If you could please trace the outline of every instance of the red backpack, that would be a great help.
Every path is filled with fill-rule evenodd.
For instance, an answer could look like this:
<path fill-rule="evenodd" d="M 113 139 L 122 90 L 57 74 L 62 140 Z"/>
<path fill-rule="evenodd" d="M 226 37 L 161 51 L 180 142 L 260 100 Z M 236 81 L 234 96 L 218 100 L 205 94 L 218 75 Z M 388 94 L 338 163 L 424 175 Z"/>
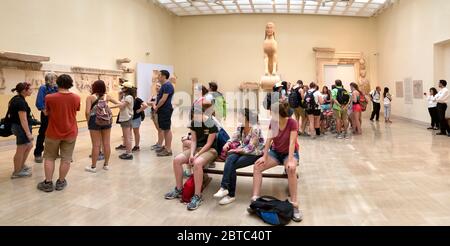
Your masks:
<path fill-rule="evenodd" d="M 189 203 L 194 195 L 195 192 L 195 188 L 194 175 L 191 175 L 186 181 L 183 186 L 181 201 L 187 203 Z"/>
<path fill-rule="evenodd" d="M 368 102 L 364 94 L 360 93 L 360 97 L 359 102 L 361 106 L 362 110 L 362 112 L 365 112 L 367 108 Z"/>

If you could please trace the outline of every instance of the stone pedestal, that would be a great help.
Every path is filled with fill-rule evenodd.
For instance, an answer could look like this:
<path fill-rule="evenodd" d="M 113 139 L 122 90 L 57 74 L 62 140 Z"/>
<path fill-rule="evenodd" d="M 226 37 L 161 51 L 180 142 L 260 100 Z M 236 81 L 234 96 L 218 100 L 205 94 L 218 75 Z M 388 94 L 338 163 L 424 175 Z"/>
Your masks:
<path fill-rule="evenodd" d="M 270 75 L 266 76 L 262 76 L 261 79 L 260 85 L 263 90 L 266 91 L 272 91 L 273 87 L 276 83 L 280 82 L 280 76 L 276 75 Z"/>

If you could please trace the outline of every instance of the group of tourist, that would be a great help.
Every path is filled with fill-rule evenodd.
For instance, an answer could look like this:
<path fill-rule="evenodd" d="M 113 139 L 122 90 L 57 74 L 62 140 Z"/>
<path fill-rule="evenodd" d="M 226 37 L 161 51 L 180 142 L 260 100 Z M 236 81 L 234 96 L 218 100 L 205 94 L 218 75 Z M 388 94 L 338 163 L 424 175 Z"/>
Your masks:
<path fill-rule="evenodd" d="M 366 111 L 368 98 L 359 88 L 356 83 L 351 83 L 348 92 L 343 86 L 343 82 L 337 79 L 331 89 L 325 86 L 321 90 L 315 82 L 305 86 L 301 80 L 290 89 L 287 82 L 276 84 L 264 104 L 271 112 L 271 119 L 268 129 L 261 129 L 256 111 L 246 108 L 240 111 L 239 123 L 229 138 L 220 122 L 226 118 L 226 103 L 215 82 L 209 83 L 209 88 L 199 86 L 199 97 L 194 100 L 191 111 L 188 136 L 182 138 L 183 152 L 173 158 L 173 170 L 175 178 L 175 187 L 163 197 L 167 199 L 177 199 L 183 197 L 183 177 L 192 175 L 195 186 L 194 193 L 187 204 L 187 210 L 197 210 L 203 201 L 202 190 L 205 175 L 203 168 L 219 159 L 225 161 L 221 185 L 213 197 L 219 199 L 219 205 L 227 205 L 235 201 L 237 187 L 237 169 L 253 165 L 253 188 L 251 201 L 255 201 L 261 196 L 262 174 L 265 170 L 282 165 L 288 178 L 289 200 L 294 208 L 293 220 L 298 222 L 302 220 L 303 216 L 298 204 L 297 189 L 297 167 L 300 159 L 298 139 L 298 135 L 315 138 L 324 134 L 328 131 L 335 132 L 338 139 L 349 139 L 349 121 L 353 136 L 362 134 L 362 112 Z M 157 131 L 157 143 L 150 147 L 161 157 L 173 156 L 172 143 L 171 118 L 173 112 L 172 99 L 175 90 L 169 79 L 171 74 L 163 69 L 159 76 L 159 83 L 156 88 L 157 93 L 145 102 L 137 96 L 137 89 L 131 82 L 121 79 L 121 89 L 117 100 L 107 93 L 105 82 L 99 79 L 92 84 L 91 95 L 86 98 L 85 115 L 92 143 L 91 164 L 84 169 L 89 172 L 97 172 L 97 160 L 104 160 L 102 169 L 109 170 L 111 152 L 110 139 L 112 124 L 112 109 L 119 108 L 117 122 L 122 128 L 123 143 L 115 149 L 125 151 L 118 158 L 125 160 L 133 160 L 133 152 L 140 151 L 140 126 L 145 116 L 144 110 L 151 107 L 151 118 Z M 40 87 L 35 106 L 41 111 L 41 123 L 34 153 L 36 163 L 44 162 L 45 180 L 36 185 L 38 189 L 47 192 L 64 189 L 67 185 L 66 177 L 73 159 L 73 153 L 78 133 L 76 114 L 80 109 L 80 97 L 68 90 L 73 86 L 72 78 L 65 74 L 58 76 L 52 72 L 45 75 L 46 84 Z M 24 165 L 33 146 L 32 123 L 34 119 L 25 98 L 31 95 L 31 85 L 25 82 L 19 84 L 12 90 L 18 94 L 12 98 L 8 106 L 8 114 L 12 132 L 16 137 L 17 149 L 14 158 L 14 169 L 11 179 L 32 176 L 31 168 Z M 429 111 L 432 118 L 431 129 L 441 128 L 439 135 L 450 134 L 450 130 L 445 118 L 446 103 L 449 95 L 445 79 L 439 82 L 440 92 L 431 87 L 428 99 Z M 381 95 L 381 87 L 377 88 L 369 94 L 373 107 L 370 121 L 378 120 L 383 99 L 385 122 L 392 123 L 390 119 L 392 97 L 387 87 Z M 59 157 L 61 160 L 58 178 L 53 186 L 54 163 Z M 182 168 L 187 165 L 191 171 L 186 173 Z M 134 148 L 132 142 L 133 134 L 135 139 Z M 255 212 L 249 207 L 248 212 Z"/>

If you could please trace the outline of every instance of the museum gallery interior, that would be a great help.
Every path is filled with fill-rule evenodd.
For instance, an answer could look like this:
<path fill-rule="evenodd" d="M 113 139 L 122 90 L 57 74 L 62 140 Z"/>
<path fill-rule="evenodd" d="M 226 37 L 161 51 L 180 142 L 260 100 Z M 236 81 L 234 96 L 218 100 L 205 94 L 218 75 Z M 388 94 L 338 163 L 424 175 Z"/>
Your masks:
<path fill-rule="evenodd" d="M 448 83 L 450 79 L 450 0 L 95 0 L 0 0 L 0 133 L 0 225 L 149 226 L 253 226 L 284 224 L 292 226 L 415 226 L 450 225 L 450 117 Z M 285 210 L 276 212 L 263 210 L 267 204 Z"/>

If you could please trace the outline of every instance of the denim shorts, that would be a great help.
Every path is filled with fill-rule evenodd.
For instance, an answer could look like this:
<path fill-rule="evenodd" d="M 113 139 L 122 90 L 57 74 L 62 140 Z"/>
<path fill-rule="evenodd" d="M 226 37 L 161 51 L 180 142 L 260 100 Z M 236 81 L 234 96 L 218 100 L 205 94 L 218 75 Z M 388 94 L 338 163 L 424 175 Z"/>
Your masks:
<path fill-rule="evenodd" d="M 132 120 L 132 128 L 135 129 L 139 128 L 141 124 L 142 120 L 141 117 L 139 117 L 137 118 Z"/>
<path fill-rule="evenodd" d="M 16 136 L 16 145 L 22 145 L 31 143 L 31 142 L 26 135 L 26 134 L 21 125 L 13 123 L 12 122 L 11 129 L 12 133 Z M 29 125 L 30 132 L 32 131 L 32 127 L 30 126 Z"/>
<path fill-rule="evenodd" d="M 269 154 L 270 158 L 271 157 L 278 162 L 278 165 L 284 165 L 285 161 L 288 159 L 288 155 L 290 154 L 283 154 L 276 151 L 272 149 L 270 149 Z M 295 151 L 294 153 L 294 157 L 297 161 L 298 164 L 299 159 L 299 155 L 298 151 Z"/>
<path fill-rule="evenodd" d="M 96 117 L 95 115 L 91 115 L 88 121 L 88 130 L 91 130 L 98 131 L 110 129 L 112 128 L 112 124 L 107 125 L 103 126 L 98 125 L 95 123 Z"/>

